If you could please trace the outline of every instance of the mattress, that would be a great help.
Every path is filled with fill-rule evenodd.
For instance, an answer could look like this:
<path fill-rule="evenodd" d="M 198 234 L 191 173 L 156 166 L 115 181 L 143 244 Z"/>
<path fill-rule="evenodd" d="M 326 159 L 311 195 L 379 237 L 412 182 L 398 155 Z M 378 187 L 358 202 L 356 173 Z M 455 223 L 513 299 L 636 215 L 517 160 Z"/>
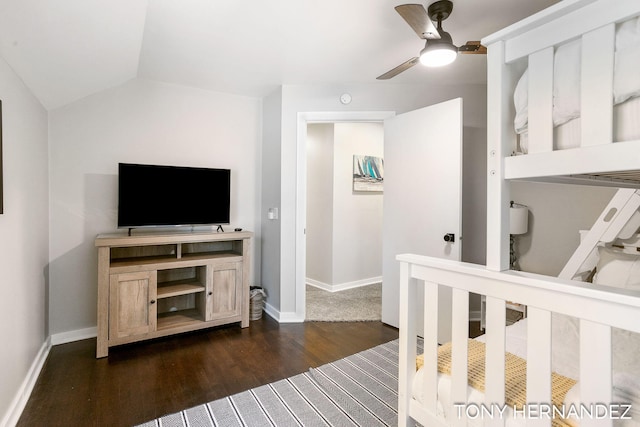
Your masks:
<path fill-rule="evenodd" d="M 620 427 L 640 427 L 640 363 L 637 359 L 639 341 L 637 337 L 630 339 L 625 331 L 614 330 L 613 346 L 619 351 L 614 354 L 614 402 L 632 402 L 632 420 L 615 420 L 614 425 Z M 579 370 L 577 357 L 579 345 L 579 332 L 576 320 L 565 316 L 554 315 L 552 325 L 552 369 L 559 374 L 575 379 L 579 379 Z M 506 328 L 506 347 L 508 352 L 526 359 L 527 347 L 527 319 L 524 319 Z M 448 419 L 455 419 L 458 415 L 453 408 L 451 397 L 451 376 L 438 373 L 438 402 L 437 407 L 438 415 Z M 422 387 L 424 371 L 421 367 L 415 377 L 412 390 L 413 397 L 420 402 L 425 401 Z M 506 427 L 526 426 L 526 419 L 520 416 L 515 418 L 512 408 L 507 407 L 504 415 Z M 572 404 L 579 406 L 579 380 L 565 397 L 564 403 L 567 407 Z M 467 387 L 467 401 L 479 405 L 484 402 L 484 393 L 471 387 Z M 483 426 L 484 420 L 480 417 L 468 419 L 468 426 Z M 579 426 L 578 419 L 568 419 L 568 423 L 573 426 Z M 475 339 L 484 342 L 484 335 Z M 629 387 L 633 389 L 634 393 L 628 393 Z"/>
<path fill-rule="evenodd" d="M 613 125 L 613 141 L 618 142 L 634 140 L 640 139 L 640 97 L 635 97 L 614 106 Z M 579 117 L 554 127 L 554 150 L 561 150 L 579 147 L 581 139 L 581 119 Z M 521 154 L 527 154 L 528 150 L 528 131 L 519 135 L 519 147 L 516 151 Z"/>

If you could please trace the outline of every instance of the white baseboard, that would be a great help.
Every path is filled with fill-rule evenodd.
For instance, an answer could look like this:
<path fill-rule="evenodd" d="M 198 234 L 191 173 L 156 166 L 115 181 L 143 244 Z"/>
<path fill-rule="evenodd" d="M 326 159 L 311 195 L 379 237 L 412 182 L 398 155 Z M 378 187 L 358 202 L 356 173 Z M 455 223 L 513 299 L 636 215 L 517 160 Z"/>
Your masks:
<path fill-rule="evenodd" d="M 7 427 L 16 425 L 27 403 L 51 348 L 51 341 L 48 337 L 41 347 L 32 364 L 23 382 L 18 390 L 7 411 L 0 422 L 0 426 Z"/>
<path fill-rule="evenodd" d="M 275 320 L 280 323 L 303 323 L 305 318 L 300 316 L 295 312 L 281 312 L 273 307 L 273 306 L 267 303 L 265 305 L 264 312 Z"/>
<path fill-rule="evenodd" d="M 97 327 L 92 327 L 84 329 L 72 331 L 51 335 L 46 339 L 35 358 L 24 380 L 11 403 L 7 412 L 0 423 L 0 426 L 5 427 L 16 425 L 32 392 L 44 364 L 53 345 L 63 344 L 89 338 L 97 337 Z"/>
<path fill-rule="evenodd" d="M 78 330 L 59 333 L 51 335 L 51 345 L 58 345 L 95 337 L 97 336 L 97 327 L 91 327 L 87 328 Z"/>
<path fill-rule="evenodd" d="M 382 277 L 381 276 L 377 277 L 369 278 L 355 281 L 332 285 L 312 279 L 308 278 L 306 279 L 306 283 L 312 286 L 331 292 L 335 292 L 369 285 L 382 282 Z"/>
<path fill-rule="evenodd" d="M 323 290 L 329 291 L 331 292 L 332 285 L 312 279 L 308 278 L 306 278 L 306 284 L 319 288 Z"/>
<path fill-rule="evenodd" d="M 278 321 L 279 315 L 279 311 L 273 308 L 273 306 L 268 303 L 265 302 L 264 307 L 264 313 L 268 315 L 274 319 L 274 320 Z"/>

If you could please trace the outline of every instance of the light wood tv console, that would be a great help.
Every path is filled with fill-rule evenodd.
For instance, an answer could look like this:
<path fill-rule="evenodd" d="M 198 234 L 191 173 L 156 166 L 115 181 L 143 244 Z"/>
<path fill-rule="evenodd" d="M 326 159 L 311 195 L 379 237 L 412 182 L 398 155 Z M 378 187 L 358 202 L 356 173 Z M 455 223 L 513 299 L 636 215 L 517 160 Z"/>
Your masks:
<path fill-rule="evenodd" d="M 98 255 L 97 358 L 108 356 L 109 347 L 189 331 L 238 322 L 244 327 L 249 327 L 249 297 L 250 249 L 253 233 L 247 231 L 231 232 L 144 234 L 129 236 L 125 234 L 101 234 L 95 239 Z"/>

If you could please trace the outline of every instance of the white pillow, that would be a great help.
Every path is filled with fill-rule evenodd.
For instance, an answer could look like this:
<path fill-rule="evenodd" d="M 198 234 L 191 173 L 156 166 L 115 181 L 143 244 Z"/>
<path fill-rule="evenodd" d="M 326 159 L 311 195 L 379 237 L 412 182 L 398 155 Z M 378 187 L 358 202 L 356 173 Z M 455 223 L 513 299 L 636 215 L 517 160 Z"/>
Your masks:
<path fill-rule="evenodd" d="M 596 273 L 593 279 L 593 284 L 636 290 L 640 290 L 640 255 L 626 253 L 613 249 L 605 247 L 598 247 L 599 257 L 596 269 Z"/>
<path fill-rule="evenodd" d="M 514 93 L 514 103 L 516 114 L 514 122 L 515 130 L 517 134 L 521 134 L 527 132 L 528 122 L 528 69 L 526 69 L 517 84 Z"/>
<path fill-rule="evenodd" d="M 616 27 L 615 52 L 614 85 L 614 104 L 618 104 L 632 97 L 640 96 L 640 80 L 638 72 L 640 68 L 640 50 L 637 45 L 640 45 L 640 17 L 623 22 Z"/>
<path fill-rule="evenodd" d="M 553 124 L 557 126 L 580 116 L 580 73 L 581 51 L 580 39 L 556 48 L 554 60 L 554 99 Z M 616 29 L 615 43 L 614 94 L 614 104 L 618 104 L 630 98 L 640 96 L 640 80 L 637 73 L 640 67 L 640 16 L 619 24 Z M 514 122 L 516 133 L 521 134 L 527 131 L 528 123 L 528 78 L 526 70 L 515 88 L 514 99 L 516 114 Z"/>
<path fill-rule="evenodd" d="M 615 47 L 616 51 L 624 50 L 636 46 L 640 41 L 640 16 L 626 21 L 618 25 L 616 29 L 615 42 Z"/>
<path fill-rule="evenodd" d="M 618 104 L 632 97 L 640 96 L 640 74 L 638 70 L 640 70 L 640 48 L 636 47 L 630 47 L 615 53 L 614 84 L 613 90 L 614 100 L 614 104 Z"/>
<path fill-rule="evenodd" d="M 581 53 L 581 40 L 578 39 L 558 47 L 555 52 L 554 61 L 553 109 L 553 122 L 554 126 L 560 125 L 580 116 Z"/>

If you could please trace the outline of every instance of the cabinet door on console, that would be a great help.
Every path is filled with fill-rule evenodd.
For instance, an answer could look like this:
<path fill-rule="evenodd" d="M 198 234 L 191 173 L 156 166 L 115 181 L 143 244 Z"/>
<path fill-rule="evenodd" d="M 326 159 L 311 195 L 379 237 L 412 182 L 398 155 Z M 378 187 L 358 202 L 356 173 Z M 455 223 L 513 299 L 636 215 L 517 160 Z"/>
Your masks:
<path fill-rule="evenodd" d="M 212 279 L 210 282 L 211 289 L 208 293 L 207 312 L 207 320 L 214 320 L 233 316 L 241 314 L 242 290 L 242 263 L 237 262 L 214 265 L 212 269 Z"/>
<path fill-rule="evenodd" d="M 156 311 L 156 285 L 157 277 L 155 271 L 143 271 L 143 272 L 112 274 L 110 278 L 109 325 L 110 340 L 140 334 L 145 334 L 156 330 Z"/>

